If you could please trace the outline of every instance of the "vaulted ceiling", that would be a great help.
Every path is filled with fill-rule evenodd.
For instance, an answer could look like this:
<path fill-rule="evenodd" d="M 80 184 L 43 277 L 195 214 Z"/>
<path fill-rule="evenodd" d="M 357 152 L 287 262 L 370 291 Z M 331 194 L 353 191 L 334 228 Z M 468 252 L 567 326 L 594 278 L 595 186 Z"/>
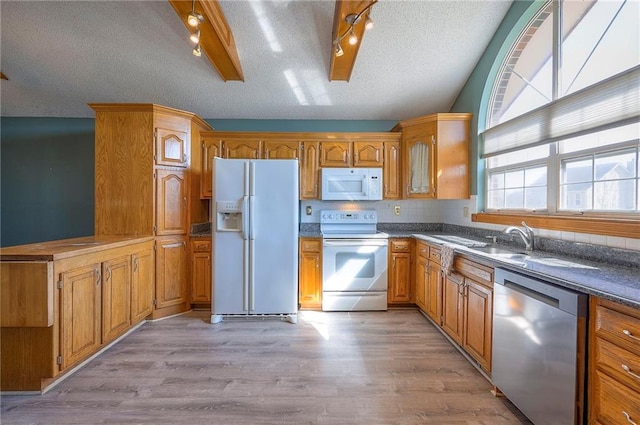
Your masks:
<path fill-rule="evenodd" d="M 485 49 L 510 6 L 512 1 L 380 0 L 370 8 L 374 26 L 361 37 L 354 66 L 348 81 L 330 81 L 336 2 L 331 0 L 220 0 L 218 4 L 233 34 L 244 81 L 224 80 L 205 55 L 198 57 L 192 55 L 193 45 L 189 39 L 190 31 L 169 1 L 1 1 L 0 6 L 1 28 L 1 71 L 9 79 L 1 81 L 0 112 L 2 116 L 39 117 L 93 117 L 88 102 L 110 102 L 155 103 L 193 112 L 206 119 L 336 119 L 399 120 L 435 112 L 448 111 Z"/>

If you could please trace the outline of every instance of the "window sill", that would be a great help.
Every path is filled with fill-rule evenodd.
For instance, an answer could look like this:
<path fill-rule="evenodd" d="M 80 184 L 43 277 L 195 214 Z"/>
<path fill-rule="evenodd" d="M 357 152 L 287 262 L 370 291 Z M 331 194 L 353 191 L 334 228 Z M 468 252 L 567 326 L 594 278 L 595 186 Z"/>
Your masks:
<path fill-rule="evenodd" d="M 524 219 L 530 227 L 569 232 L 594 234 L 630 238 L 640 238 L 640 220 L 628 219 L 556 216 L 529 214 L 479 213 L 472 215 L 472 222 L 506 225 L 520 225 Z"/>

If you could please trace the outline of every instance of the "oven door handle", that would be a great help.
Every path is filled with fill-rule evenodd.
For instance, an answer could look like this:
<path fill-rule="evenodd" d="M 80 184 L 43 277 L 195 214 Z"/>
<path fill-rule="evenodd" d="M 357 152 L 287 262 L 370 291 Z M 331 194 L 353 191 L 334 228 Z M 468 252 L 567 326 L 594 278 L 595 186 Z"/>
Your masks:
<path fill-rule="evenodd" d="M 325 239 L 323 242 L 323 246 L 384 246 L 388 245 L 388 239 L 339 239 L 329 240 Z"/>

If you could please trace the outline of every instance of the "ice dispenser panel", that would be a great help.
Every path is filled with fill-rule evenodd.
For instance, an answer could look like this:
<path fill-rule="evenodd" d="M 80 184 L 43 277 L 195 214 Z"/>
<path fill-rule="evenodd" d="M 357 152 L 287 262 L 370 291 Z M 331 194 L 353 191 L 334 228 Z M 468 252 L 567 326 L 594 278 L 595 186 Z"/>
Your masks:
<path fill-rule="evenodd" d="M 242 231 L 242 201 L 218 201 L 216 203 L 217 231 L 235 231 L 239 232 Z"/>

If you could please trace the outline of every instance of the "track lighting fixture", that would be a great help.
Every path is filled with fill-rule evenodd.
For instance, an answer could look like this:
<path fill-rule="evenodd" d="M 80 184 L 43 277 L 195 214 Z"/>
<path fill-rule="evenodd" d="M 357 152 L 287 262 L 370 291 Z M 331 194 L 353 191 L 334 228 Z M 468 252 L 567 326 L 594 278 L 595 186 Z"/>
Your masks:
<path fill-rule="evenodd" d="M 333 41 L 335 48 L 335 55 L 339 57 L 343 55 L 344 53 L 340 44 L 344 38 L 348 37 L 348 43 L 351 45 L 356 45 L 359 41 L 357 36 L 354 31 L 354 27 L 360 22 L 362 17 L 366 14 L 366 17 L 364 26 L 366 30 L 373 28 L 373 21 L 370 16 L 370 8 L 378 1 L 375 0 L 357 14 L 349 14 L 345 17 L 345 21 L 349 26 L 345 32 Z"/>
<path fill-rule="evenodd" d="M 200 29 L 197 29 L 195 32 L 190 35 L 190 40 L 194 43 L 198 44 L 200 40 Z"/>
<path fill-rule="evenodd" d="M 195 0 L 192 0 L 192 9 L 187 15 L 187 21 L 188 25 L 195 28 L 195 31 L 190 34 L 190 39 L 193 43 L 197 43 L 192 52 L 193 55 L 199 57 L 201 56 L 200 37 L 201 32 L 198 26 L 204 22 L 203 16 L 195 12 Z"/>

